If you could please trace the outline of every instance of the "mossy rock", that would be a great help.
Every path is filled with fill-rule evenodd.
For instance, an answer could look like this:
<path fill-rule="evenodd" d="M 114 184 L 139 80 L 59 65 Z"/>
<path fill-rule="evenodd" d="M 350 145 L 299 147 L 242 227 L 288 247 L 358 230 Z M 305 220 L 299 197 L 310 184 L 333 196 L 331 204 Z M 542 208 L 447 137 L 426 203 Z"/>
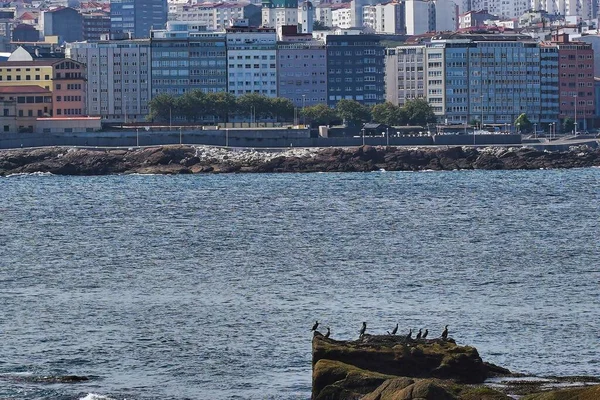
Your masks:
<path fill-rule="evenodd" d="M 511 400 L 512 398 L 503 393 L 488 387 L 483 386 L 475 387 L 466 387 L 462 386 L 458 388 L 457 392 L 458 399 L 463 400 Z"/>
<path fill-rule="evenodd" d="M 522 397 L 521 400 L 600 400 L 600 385 L 594 385 L 596 386 L 589 387 L 565 389 L 533 394 Z"/>
<path fill-rule="evenodd" d="M 458 400 L 449 391 L 437 382 L 430 380 L 415 380 L 408 378 L 402 377 L 389 380 L 385 382 L 374 391 L 367 395 L 361 400 L 410 400 L 414 399 L 423 400 Z"/>
<path fill-rule="evenodd" d="M 393 377 L 393 376 L 382 374 L 361 369 L 354 366 L 337 361 L 327 360 L 324 359 L 317 362 L 313 369 L 313 399 L 318 400 L 350 400 L 361 397 L 375 389 L 385 381 Z"/>

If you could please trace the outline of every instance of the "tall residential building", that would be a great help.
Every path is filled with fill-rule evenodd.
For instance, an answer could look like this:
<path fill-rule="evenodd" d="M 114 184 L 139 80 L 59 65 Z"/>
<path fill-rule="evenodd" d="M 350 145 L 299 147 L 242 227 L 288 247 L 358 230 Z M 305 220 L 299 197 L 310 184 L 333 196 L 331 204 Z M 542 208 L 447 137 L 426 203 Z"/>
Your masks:
<path fill-rule="evenodd" d="M 500 1 L 494 0 L 470 0 L 469 10 L 460 11 L 462 13 L 471 10 L 475 11 L 486 10 L 490 13 L 505 18 L 515 18 L 520 16 L 531 8 L 530 0 L 504 0 Z M 562 1 L 564 0 L 557 0 Z"/>
<path fill-rule="evenodd" d="M 363 25 L 372 29 L 377 33 L 401 34 L 405 34 L 406 25 L 405 18 L 405 2 L 390 2 L 392 3 L 387 3 L 372 5 L 367 5 L 363 7 Z"/>
<path fill-rule="evenodd" d="M 76 10 L 69 7 L 60 7 L 43 12 L 40 25 L 44 36 L 58 36 L 60 43 L 66 42 L 81 41 L 82 39 L 82 15 Z"/>
<path fill-rule="evenodd" d="M 334 107 L 340 99 L 355 100 L 363 104 L 372 105 L 384 102 L 385 89 L 384 76 L 384 48 L 380 43 L 380 37 L 375 35 L 340 35 L 330 34 L 325 37 L 327 52 L 327 104 Z"/>
<path fill-rule="evenodd" d="M 150 99 L 150 89 L 151 85 L 150 76 L 150 40 L 124 40 L 102 41 L 94 43 L 79 42 L 66 44 L 65 56 L 83 63 L 87 66 L 86 99 L 88 115 L 101 117 L 103 122 L 114 123 L 145 121 L 148 114 L 148 103 Z"/>
<path fill-rule="evenodd" d="M 111 34 L 124 33 L 129 33 L 135 38 L 148 38 L 152 29 L 164 29 L 167 21 L 168 11 L 167 0 L 110 0 Z"/>
<path fill-rule="evenodd" d="M 315 13 L 313 5 L 310 1 L 306 0 L 298 3 L 298 27 L 302 33 L 312 33 L 315 17 Z"/>
<path fill-rule="evenodd" d="M 191 5 L 170 5 L 169 16 L 169 21 L 191 21 L 196 22 L 200 25 L 206 26 L 207 30 L 223 30 L 230 26 L 232 20 L 247 19 L 250 26 L 257 26 L 261 25 L 261 10 L 259 6 L 246 1 L 238 2 L 199 3 Z"/>
<path fill-rule="evenodd" d="M 82 41 L 99 41 L 103 35 L 108 34 L 110 31 L 111 26 L 110 17 L 107 12 L 97 11 L 98 12 L 93 12 L 82 14 L 82 30 L 83 28 L 82 37 Z"/>
<path fill-rule="evenodd" d="M 554 39 L 558 48 L 559 66 L 559 86 L 560 94 L 559 98 L 560 104 L 559 113 L 559 117 L 562 122 L 568 118 L 574 120 L 577 124 L 577 130 L 584 130 L 591 126 L 595 111 L 594 80 L 594 52 L 590 44 L 582 42 L 569 41 L 568 35 L 560 35 Z"/>
<path fill-rule="evenodd" d="M 205 92 L 227 92 L 227 61 L 225 32 L 208 32 L 199 30 L 198 26 L 192 22 L 179 22 L 169 21 L 166 30 L 151 31 L 151 66 L 152 96 L 162 93 L 168 93 L 176 96 L 183 94 L 188 90 L 199 89 Z"/>
<path fill-rule="evenodd" d="M 559 110 L 559 62 L 558 49 L 556 45 L 543 42 L 540 45 L 540 75 L 541 97 L 541 104 L 540 123 L 546 125 L 554 123 L 558 120 Z"/>
<path fill-rule="evenodd" d="M 295 33 L 295 27 L 284 27 L 280 40 L 277 45 L 277 55 L 278 97 L 288 98 L 298 107 L 327 103 L 327 67 L 325 43 L 313 39 L 311 34 Z"/>
<path fill-rule="evenodd" d="M 482 122 L 486 124 L 509 125 L 524 112 L 533 123 L 556 120 L 556 87 L 552 87 L 552 80 L 556 78 L 556 58 L 549 54 L 541 57 L 541 47 L 527 35 L 442 34 L 432 38 L 431 42 L 423 46 L 402 46 L 387 50 L 388 74 L 387 86 L 388 100 L 400 104 L 409 99 L 423 95 L 433 107 L 435 113 L 449 123 Z"/>
<path fill-rule="evenodd" d="M 419 0 L 407 0 L 405 3 L 405 11 L 406 33 L 408 35 L 419 35 L 430 31 L 435 30 L 435 14 L 432 15 L 433 3 Z"/>
<path fill-rule="evenodd" d="M 530 0 L 530 8 L 534 10 L 543 10 L 553 14 L 559 14 L 565 16 L 579 16 L 585 20 L 589 20 L 597 18 L 599 4 L 598 0 Z"/>
<path fill-rule="evenodd" d="M 240 95 L 250 93 L 256 93 L 271 97 L 277 97 L 277 76 L 276 43 L 277 37 L 275 28 L 263 28 L 249 27 L 246 21 L 238 21 L 237 25 L 226 29 L 227 53 L 228 88 L 229 92 L 235 95 Z"/>
<path fill-rule="evenodd" d="M 262 0 L 262 26 L 265 27 L 278 29 L 280 26 L 289 25 L 298 25 L 298 0 Z"/>

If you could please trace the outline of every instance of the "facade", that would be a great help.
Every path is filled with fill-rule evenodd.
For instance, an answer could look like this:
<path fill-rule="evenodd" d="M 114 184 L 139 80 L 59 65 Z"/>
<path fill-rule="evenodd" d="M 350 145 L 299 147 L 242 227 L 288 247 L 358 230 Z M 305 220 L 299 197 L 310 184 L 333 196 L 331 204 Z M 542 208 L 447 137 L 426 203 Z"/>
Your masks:
<path fill-rule="evenodd" d="M 352 15 L 353 11 L 348 3 L 344 3 L 331 11 L 332 27 L 336 27 L 342 29 L 350 29 L 353 25 L 353 20 Z"/>
<path fill-rule="evenodd" d="M 167 93 L 177 96 L 183 94 L 188 90 L 199 89 L 205 92 L 227 92 L 227 70 L 226 37 L 224 32 L 209 32 L 192 29 L 193 23 L 177 22 L 170 21 L 167 25 L 167 30 L 151 31 L 151 70 L 152 96 L 162 93 Z"/>
<path fill-rule="evenodd" d="M 85 115 L 85 65 L 76 61 L 65 59 L 40 59 L 34 60 L 24 49 L 20 48 L 14 52 L 8 60 L 0 62 L 0 86 L 38 86 L 52 93 L 52 108 L 49 116 L 78 116 Z"/>
<path fill-rule="evenodd" d="M 168 12 L 167 0 L 110 0 L 111 34 L 125 33 L 129 33 L 135 38 L 148 38 L 152 29 L 164 29 L 167 20 Z"/>
<path fill-rule="evenodd" d="M 461 12 L 472 10 L 476 11 L 485 10 L 494 15 L 504 18 L 517 18 L 527 11 L 532 8 L 530 0 L 504 0 L 500 1 L 492 0 L 470 0 L 469 8 Z M 559 2 L 564 0 L 555 0 Z"/>
<path fill-rule="evenodd" d="M 20 86 L 0 86 L 0 107 L 3 111 L 0 115 L 0 125 L 2 128 L 1 132 L 34 132 L 36 124 L 36 118 L 41 117 L 50 116 L 52 111 L 52 92 L 37 85 L 24 85 Z"/>
<path fill-rule="evenodd" d="M 385 91 L 384 74 L 384 49 L 380 42 L 380 37 L 373 35 L 326 35 L 327 53 L 327 104 L 334 107 L 340 99 L 355 100 L 363 104 L 372 105 L 384 102 Z"/>
<path fill-rule="evenodd" d="M 481 27 L 486 26 L 484 22 L 488 20 L 497 19 L 497 17 L 488 13 L 487 11 L 483 10 L 477 11 L 469 11 L 459 16 L 459 29 L 466 29 L 476 27 Z"/>
<path fill-rule="evenodd" d="M 230 21 L 235 20 L 247 19 L 251 26 L 257 26 L 261 24 L 261 11 L 259 6 L 246 2 L 219 2 L 215 3 L 200 3 L 192 5 L 170 5 L 169 18 L 170 21 L 192 21 L 204 26 L 209 30 L 223 30 L 231 25 Z"/>
<path fill-rule="evenodd" d="M 424 70 L 425 45 L 408 45 L 395 48 L 390 48 L 386 49 L 386 57 L 385 61 L 386 69 L 386 101 L 390 102 L 396 105 L 402 106 L 408 101 L 425 97 L 425 82 L 426 76 Z M 440 113 L 441 109 L 437 112 Z"/>
<path fill-rule="evenodd" d="M 417 0 L 409 0 L 405 2 L 405 11 L 406 33 L 408 35 L 419 35 L 434 30 L 434 18 L 432 21 L 432 16 L 431 9 L 434 5 L 429 2 Z"/>
<path fill-rule="evenodd" d="M 383 4 L 369 5 L 363 7 L 363 22 L 364 26 L 369 27 L 376 33 L 401 34 L 405 34 L 405 29 L 406 25 L 405 18 L 405 2 L 396 3 L 392 2 Z"/>
<path fill-rule="evenodd" d="M 324 42 L 313 40 L 310 34 L 291 35 L 281 34 L 281 41 L 277 43 L 278 81 L 278 97 L 286 98 L 292 101 L 296 107 L 304 107 L 327 102 L 327 72 L 326 49 Z"/>
<path fill-rule="evenodd" d="M 115 40 L 92 43 L 80 42 L 66 44 L 65 57 L 81 62 L 87 66 L 86 96 L 87 112 L 89 116 L 100 116 L 103 122 L 113 123 L 145 121 L 148 111 L 148 103 L 150 99 L 150 61 L 151 53 L 149 40 Z"/>
<path fill-rule="evenodd" d="M 12 35 L 12 42 L 36 42 L 40 40 L 40 33 L 34 26 L 27 24 L 19 24 L 13 28 Z"/>
<path fill-rule="evenodd" d="M 256 93 L 271 97 L 277 97 L 277 88 L 276 31 L 272 28 L 257 28 L 246 26 L 235 26 L 226 29 L 228 85 L 229 93 L 236 95 L 251 93 Z"/>
<path fill-rule="evenodd" d="M 567 35 L 561 35 L 555 38 L 555 42 L 558 48 L 559 66 L 559 83 L 560 97 L 559 119 L 563 122 L 569 118 L 576 122 L 578 132 L 586 130 L 593 125 L 593 119 L 595 112 L 594 79 L 594 53 L 591 45 L 583 42 L 570 42 Z"/>
<path fill-rule="evenodd" d="M 82 41 L 100 41 L 102 35 L 109 33 L 111 28 L 110 17 L 108 13 L 104 12 L 94 12 L 90 13 L 82 14 Z"/>
<path fill-rule="evenodd" d="M 312 33 L 315 17 L 315 13 L 313 5 L 310 1 L 306 0 L 298 4 L 298 25 L 300 32 L 305 33 Z"/>
<path fill-rule="evenodd" d="M 423 45 L 406 45 L 386 50 L 387 100 L 401 105 L 409 99 L 425 97 L 438 117 L 451 124 L 478 123 L 490 124 L 509 127 L 522 112 L 534 123 L 550 123 L 558 118 L 558 57 L 556 48 L 541 46 L 529 37 L 521 35 L 442 34 L 432 38 L 431 42 Z"/>
<path fill-rule="evenodd" d="M 452 0 L 433 0 L 434 7 L 430 12 L 435 14 L 431 19 L 435 22 L 435 26 L 434 30 L 438 32 L 450 31 L 452 32 L 458 29 L 459 18 L 458 7 Z"/>
<path fill-rule="evenodd" d="M 298 25 L 298 0 L 262 0 L 262 26 L 276 29 L 285 25 Z"/>
<path fill-rule="evenodd" d="M 68 7 L 59 7 L 48 11 L 44 11 L 41 18 L 42 31 L 45 36 L 58 36 L 60 43 L 66 42 L 81 41 L 82 39 L 82 18 L 80 13 L 75 9 Z"/>
<path fill-rule="evenodd" d="M 315 20 L 320 22 L 322 24 L 327 27 L 333 27 L 332 20 L 332 4 L 320 4 L 315 7 Z"/>

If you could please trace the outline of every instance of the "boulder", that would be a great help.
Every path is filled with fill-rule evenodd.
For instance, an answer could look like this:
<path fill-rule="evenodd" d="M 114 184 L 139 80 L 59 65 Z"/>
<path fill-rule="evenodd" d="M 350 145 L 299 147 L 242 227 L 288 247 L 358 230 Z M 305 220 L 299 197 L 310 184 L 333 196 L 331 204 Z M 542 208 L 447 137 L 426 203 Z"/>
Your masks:
<path fill-rule="evenodd" d="M 527 395 L 521 398 L 521 400 L 596 400 L 600 399 L 600 385 L 594 385 L 596 386 L 578 388 L 562 389 Z"/>

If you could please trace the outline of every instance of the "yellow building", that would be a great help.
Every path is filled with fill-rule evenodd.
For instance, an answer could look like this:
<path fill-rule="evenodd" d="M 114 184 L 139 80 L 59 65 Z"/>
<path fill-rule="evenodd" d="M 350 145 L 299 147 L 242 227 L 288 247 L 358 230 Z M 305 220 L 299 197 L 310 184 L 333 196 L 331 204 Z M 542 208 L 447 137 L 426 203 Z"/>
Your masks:
<path fill-rule="evenodd" d="M 0 86 L 0 134 L 3 132 L 33 132 L 37 124 L 37 118 L 48 117 L 52 109 L 52 92 L 41 87 L 33 85 L 25 85 L 21 86 Z"/>

